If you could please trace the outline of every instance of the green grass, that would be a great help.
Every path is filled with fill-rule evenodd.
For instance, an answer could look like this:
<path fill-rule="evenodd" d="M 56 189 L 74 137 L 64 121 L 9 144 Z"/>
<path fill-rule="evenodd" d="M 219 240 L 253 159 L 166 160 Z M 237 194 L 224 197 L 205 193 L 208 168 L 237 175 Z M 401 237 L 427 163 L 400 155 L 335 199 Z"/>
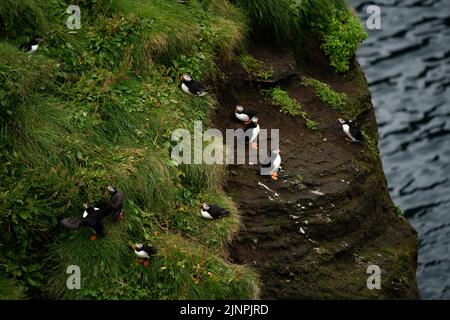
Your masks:
<path fill-rule="evenodd" d="M 264 63 L 264 62 L 257 59 L 248 54 L 242 54 L 237 57 L 237 61 L 247 73 L 250 77 L 259 80 L 267 80 L 274 76 L 274 72 L 273 67 Z"/>
<path fill-rule="evenodd" d="M 299 116 L 303 118 L 306 122 L 306 126 L 310 129 L 314 130 L 317 129 L 317 123 L 313 120 L 309 119 L 307 113 L 302 110 L 302 105 L 295 99 L 290 98 L 288 92 L 284 90 L 279 87 L 275 87 L 267 90 L 263 90 L 264 94 L 269 97 L 271 104 L 279 108 L 282 113 L 287 114 L 294 117 Z"/>
<path fill-rule="evenodd" d="M 338 93 L 331 89 L 329 85 L 318 80 L 311 78 L 303 78 L 301 82 L 302 86 L 310 87 L 314 89 L 316 94 L 320 100 L 327 104 L 332 108 L 338 111 L 342 110 L 345 106 L 347 102 L 347 95 L 344 93 Z"/>
<path fill-rule="evenodd" d="M 249 17 L 252 30 L 252 35 L 255 39 L 284 46 L 300 47 L 308 37 L 326 28 L 337 11 L 341 11 L 346 10 L 347 0 L 329 0 L 325 1 L 309 0 L 232 0 L 231 2 L 242 8 Z"/>
<path fill-rule="evenodd" d="M 234 58 L 235 51 L 239 50 L 246 33 L 245 15 L 225 0 L 193 1 L 187 6 L 174 2 L 117 0 L 112 8 L 109 1 L 85 2 L 89 9 L 82 32 L 69 34 L 64 26 L 66 5 L 61 1 L 40 1 L 50 10 L 31 12 L 43 18 L 42 26 L 46 41 L 36 54 L 28 55 L 17 50 L 15 45 L 25 38 L 10 31 L 0 39 L 0 131 L 1 158 L 0 185 L 0 249 L 1 257 L 0 272 L 18 282 L 26 298 L 75 299 L 166 299 L 189 298 L 245 299 L 257 297 L 257 277 L 248 267 L 234 265 L 226 261 L 225 247 L 239 228 L 239 215 L 233 204 L 221 190 L 223 168 L 219 166 L 175 166 L 170 157 L 172 132 L 178 127 L 192 129 L 193 121 L 203 121 L 205 129 L 210 125 L 209 115 L 217 103 L 213 94 L 200 99 L 186 95 L 179 90 L 178 76 L 186 71 L 201 79 L 214 79 L 218 72 L 217 61 Z M 107 222 L 108 237 L 93 242 L 88 240 L 89 229 L 70 231 L 59 227 L 59 219 L 82 214 L 82 203 L 102 200 L 103 187 L 112 183 L 125 193 L 126 220 L 121 223 Z M 136 242 L 151 242 L 159 251 L 148 270 L 138 266 L 130 244 Z M 199 205 L 206 201 L 219 204 L 231 210 L 231 216 L 219 221 L 205 221 L 199 217 Z M 82 290 L 67 290 L 68 265 L 80 265 L 82 277 Z M 34 27 L 31 23 L 14 18 L 18 25 Z M 29 11 L 38 6 L 38 2 L 29 0 Z M 0 17 L 8 10 L 1 4 Z"/>

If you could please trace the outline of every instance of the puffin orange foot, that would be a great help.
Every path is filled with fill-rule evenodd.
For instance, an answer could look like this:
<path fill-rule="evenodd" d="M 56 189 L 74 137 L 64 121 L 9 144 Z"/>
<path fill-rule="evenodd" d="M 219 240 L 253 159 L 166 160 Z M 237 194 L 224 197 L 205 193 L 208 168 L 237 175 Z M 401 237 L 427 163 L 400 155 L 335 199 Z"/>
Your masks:
<path fill-rule="evenodd" d="M 95 241 L 97 238 L 96 234 L 91 234 L 89 238 L 91 241 Z"/>
<path fill-rule="evenodd" d="M 257 143 L 255 142 L 254 141 L 251 145 L 251 146 L 253 149 L 257 149 Z"/>
<path fill-rule="evenodd" d="M 274 180 L 278 180 L 278 174 L 277 173 L 273 173 L 271 176 L 272 179 Z"/>
<path fill-rule="evenodd" d="M 148 260 L 144 260 L 143 263 L 144 267 L 148 267 L 149 263 L 149 261 Z"/>

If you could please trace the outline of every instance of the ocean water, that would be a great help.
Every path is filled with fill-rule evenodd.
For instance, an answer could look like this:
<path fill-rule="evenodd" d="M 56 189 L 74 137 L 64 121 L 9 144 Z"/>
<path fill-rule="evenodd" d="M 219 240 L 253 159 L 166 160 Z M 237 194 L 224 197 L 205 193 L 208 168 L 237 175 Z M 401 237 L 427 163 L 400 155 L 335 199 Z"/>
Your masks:
<path fill-rule="evenodd" d="M 372 94 L 379 126 L 381 155 L 392 198 L 404 211 L 405 215 L 419 234 L 420 240 L 419 258 L 417 274 L 418 285 L 423 299 L 450 299 L 450 27 L 450 0 L 350 0 L 365 24 L 368 16 L 367 9 L 368 5 L 378 5 L 381 10 L 381 30 L 368 30 L 369 37 L 358 52 L 358 60 L 366 74 Z"/>

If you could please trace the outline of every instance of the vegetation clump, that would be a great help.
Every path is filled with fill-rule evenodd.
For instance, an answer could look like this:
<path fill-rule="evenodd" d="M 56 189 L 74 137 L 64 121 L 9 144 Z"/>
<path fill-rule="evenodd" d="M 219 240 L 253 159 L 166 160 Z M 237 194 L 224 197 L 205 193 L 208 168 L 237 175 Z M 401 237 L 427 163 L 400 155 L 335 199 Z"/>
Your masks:
<path fill-rule="evenodd" d="M 281 112 L 293 116 L 301 116 L 306 122 L 307 127 L 310 129 L 317 129 L 317 124 L 314 120 L 309 119 L 306 112 L 302 110 L 302 105 L 295 99 L 290 98 L 288 92 L 284 90 L 279 87 L 274 87 L 274 88 L 262 91 L 269 97 L 271 102 L 274 106 L 279 107 Z"/>
<path fill-rule="evenodd" d="M 242 54 L 237 57 L 238 63 L 242 66 L 249 76 L 259 80 L 267 80 L 274 76 L 274 72 L 273 67 L 264 63 L 264 62 L 257 59 L 248 54 Z"/>
<path fill-rule="evenodd" d="M 302 86 L 310 87 L 314 89 L 316 94 L 320 100 L 327 104 L 335 110 L 339 110 L 345 106 L 347 102 L 347 95 L 344 93 L 338 93 L 331 89 L 329 85 L 318 80 L 311 78 L 303 78 L 301 82 Z"/>
<path fill-rule="evenodd" d="M 330 58 L 330 65 L 334 68 L 336 72 L 345 72 L 349 70 L 350 64 L 350 60 L 354 55 L 361 42 L 367 38 L 367 34 L 364 29 L 359 20 L 356 16 L 349 13 L 348 11 L 344 13 L 340 13 L 331 19 L 330 23 L 325 32 L 323 38 L 324 40 L 321 47 Z"/>

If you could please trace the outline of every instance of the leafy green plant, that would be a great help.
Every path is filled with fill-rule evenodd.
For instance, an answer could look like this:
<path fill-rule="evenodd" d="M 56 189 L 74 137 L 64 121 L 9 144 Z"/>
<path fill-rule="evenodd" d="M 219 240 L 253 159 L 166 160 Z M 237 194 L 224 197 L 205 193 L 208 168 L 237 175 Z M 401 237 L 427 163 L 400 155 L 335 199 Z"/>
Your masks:
<path fill-rule="evenodd" d="M 274 71 L 272 66 L 264 63 L 264 62 L 257 59 L 248 54 L 243 54 L 237 57 L 237 62 L 242 66 L 249 76 L 261 80 L 265 80 L 269 79 L 274 76 Z"/>
<path fill-rule="evenodd" d="M 273 105 L 280 108 L 280 111 L 286 114 L 293 116 L 301 116 L 306 122 L 307 127 L 310 129 L 317 129 L 317 124 L 314 120 L 309 119 L 306 112 L 302 110 L 302 106 L 297 100 L 290 98 L 288 92 L 278 87 L 266 90 L 263 90 L 263 93 L 267 95 L 270 99 Z"/>
<path fill-rule="evenodd" d="M 404 217 L 404 214 L 402 208 L 401 209 L 400 205 L 396 204 L 394 210 L 394 211 L 396 215 L 396 216 L 400 217 Z"/>
<path fill-rule="evenodd" d="M 336 72 L 345 72 L 349 70 L 350 60 L 355 53 L 360 43 L 366 39 L 367 35 L 362 25 L 357 17 L 348 12 L 337 14 L 331 21 L 324 34 L 324 40 L 321 46 L 325 53 L 330 59 L 330 63 Z"/>
<path fill-rule="evenodd" d="M 296 100 L 290 98 L 288 92 L 284 90 L 279 87 L 276 87 L 264 92 L 270 97 L 272 105 L 279 107 L 283 113 L 288 114 L 292 116 L 301 116 L 304 114 L 301 104 Z"/>
<path fill-rule="evenodd" d="M 326 103 L 334 109 L 338 110 L 346 105 L 347 101 L 347 95 L 344 93 L 338 93 L 331 89 L 329 85 L 318 80 L 311 78 L 303 78 L 301 82 L 302 86 L 311 87 L 315 90 L 316 94 L 320 99 L 322 101 Z"/>

